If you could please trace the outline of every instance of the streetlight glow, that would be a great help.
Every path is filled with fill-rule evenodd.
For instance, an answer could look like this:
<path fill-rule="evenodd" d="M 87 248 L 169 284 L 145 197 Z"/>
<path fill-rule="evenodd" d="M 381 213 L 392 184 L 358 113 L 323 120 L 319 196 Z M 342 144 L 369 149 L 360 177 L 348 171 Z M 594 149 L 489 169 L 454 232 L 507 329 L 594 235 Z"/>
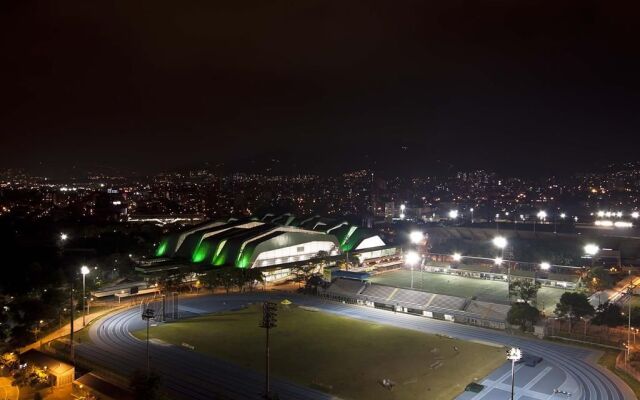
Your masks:
<path fill-rule="evenodd" d="M 81 274 L 83 275 L 87 275 L 90 271 L 90 269 L 86 266 L 82 266 L 80 270 Z"/>
<path fill-rule="evenodd" d="M 65 233 L 60 233 L 60 240 L 62 241 L 66 241 L 68 239 L 68 235 Z"/>
<path fill-rule="evenodd" d="M 560 216 L 561 219 L 565 219 L 566 217 L 566 213 L 561 213 Z"/>
<path fill-rule="evenodd" d="M 537 217 L 541 220 L 545 220 L 547 217 L 547 212 L 542 210 L 537 213 Z"/>
<path fill-rule="evenodd" d="M 457 219 L 459 214 L 458 210 L 450 210 L 448 214 L 450 219 Z"/>
<path fill-rule="evenodd" d="M 500 266 L 503 262 L 503 258 L 501 257 L 496 257 L 494 261 L 495 265 L 496 265 Z"/>
<path fill-rule="evenodd" d="M 457 262 L 459 262 L 461 260 L 462 256 L 460 253 L 454 253 L 453 256 L 453 260 Z"/>
<path fill-rule="evenodd" d="M 542 262 L 540 265 L 540 268 L 543 270 L 549 270 L 551 266 L 550 263 L 546 262 Z"/>
<path fill-rule="evenodd" d="M 411 243 L 416 244 L 418 244 L 424 240 L 424 233 L 420 231 L 413 231 L 411 232 L 410 232 L 409 236 Z"/>
<path fill-rule="evenodd" d="M 632 212 L 631 215 L 632 218 L 637 219 L 640 217 L 640 213 L 636 211 L 634 212 Z"/>

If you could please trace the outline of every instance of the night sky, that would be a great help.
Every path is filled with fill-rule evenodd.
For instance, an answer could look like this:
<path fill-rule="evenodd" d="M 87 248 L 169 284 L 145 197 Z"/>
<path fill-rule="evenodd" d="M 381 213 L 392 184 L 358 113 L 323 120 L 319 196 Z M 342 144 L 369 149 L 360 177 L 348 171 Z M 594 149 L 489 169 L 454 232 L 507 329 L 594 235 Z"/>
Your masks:
<path fill-rule="evenodd" d="M 194 165 L 247 165 L 256 160 L 276 158 L 301 171 L 341 170 L 370 166 L 383 170 L 428 174 L 437 163 L 455 168 L 489 168 L 515 173 L 566 172 L 617 160 L 639 160 L 637 147 L 640 142 L 640 40 L 639 7 L 627 2 L 579 0 L 574 2 L 498 1 L 266 1 L 50 1 L 4 0 L 0 6 L 0 99 L 0 167 L 23 167 L 53 174 L 98 167 L 150 172 Z"/>

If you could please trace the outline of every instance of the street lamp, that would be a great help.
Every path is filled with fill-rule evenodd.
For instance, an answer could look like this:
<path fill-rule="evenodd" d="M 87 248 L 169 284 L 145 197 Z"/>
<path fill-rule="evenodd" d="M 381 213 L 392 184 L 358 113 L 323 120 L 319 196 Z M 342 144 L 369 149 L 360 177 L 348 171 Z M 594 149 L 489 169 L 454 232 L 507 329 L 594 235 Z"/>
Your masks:
<path fill-rule="evenodd" d="M 500 266 L 503 262 L 503 258 L 501 257 L 496 257 L 494 260 L 495 265 L 496 265 Z"/>
<path fill-rule="evenodd" d="M 473 215 L 474 211 L 474 208 L 470 208 L 469 210 L 471 214 L 471 222 L 473 225 L 474 221 Z"/>
<path fill-rule="evenodd" d="M 450 219 L 454 220 L 458 218 L 459 213 L 458 210 L 450 210 L 448 214 Z"/>
<path fill-rule="evenodd" d="M 540 265 L 540 268 L 543 270 L 549 270 L 551 266 L 550 263 L 546 262 L 542 262 Z"/>
<path fill-rule="evenodd" d="M 80 270 L 81 273 L 83 278 L 83 292 L 82 297 L 83 317 L 83 327 L 85 326 L 86 322 L 86 318 L 85 299 L 85 290 L 86 286 L 85 283 L 85 279 L 86 275 L 90 272 L 90 269 L 86 266 L 82 266 Z"/>
<path fill-rule="evenodd" d="M 68 239 L 68 235 L 65 233 L 60 233 L 60 240 L 63 242 L 67 240 Z"/>
<path fill-rule="evenodd" d="M 637 219 L 640 217 L 640 213 L 636 211 L 634 212 L 632 212 L 631 215 L 632 218 Z"/>
<path fill-rule="evenodd" d="M 511 360 L 512 364 L 512 369 L 511 396 L 511 400 L 515 399 L 514 398 L 514 387 L 515 369 L 515 365 L 516 361 L 519 361 L 522 357 L 522 353 L 520 349 L 515 347 L 513 347 L 507 351 L 507 360 Z"/>
<path fill-rule="evenodd" d="M 461 261 L 462 257 L 460 253 L 454 253 L 453 255 L 453 259 L 456 263 L 457 262 Z"/>
<path fill-rule="evenodd" d="M 423 232 L 419 231 L 413 231 L 409 233 L 410 242 L 413 244 L 418 244 L 424 240 L 424 236 Z"/>

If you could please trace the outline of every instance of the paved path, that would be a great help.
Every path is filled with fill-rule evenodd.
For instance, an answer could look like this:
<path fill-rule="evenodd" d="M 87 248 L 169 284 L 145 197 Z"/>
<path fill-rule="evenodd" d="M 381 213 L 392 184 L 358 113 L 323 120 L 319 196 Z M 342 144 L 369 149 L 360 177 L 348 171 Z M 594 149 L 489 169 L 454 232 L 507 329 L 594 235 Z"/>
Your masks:
<path fill-rule="evenodd" d="M 626 384 L 609 371 L 592 362 L 595 351 L 587 349 L 509 335 L 502 332 L 376 309 L 324 301 L 314 297 L 268 293 L 253 293 L 240 295 L 195 297 L 183 300 L 184 312 L 196 310 L 208 313 L 236 308 L 241 305 L 266 299 L 280 299 L 286 297 L 298 304 L 313 306 L 334 314 L 430 333 L 437 333 L 474 341 L 520 347 L 525 352 L 541 356 L 545 361 L 534 368 L 521 366 L 516 379 L 516 395 L 520 400 L 539 399 L 554 399 L 553 390 L 558 389 L 572 393 L 571 399 L 600 400 L 631 400 L 636 398 Z M 262 375 L 179 347 L 151 344 L 152 366 L 160 371 L 166 378 L 166 384 L 173 397 L 195 399 L 225 398 L 236 399 L 259 399 L 262 392 L 263 380 Z M 90 333 L 93 344 L 85 343 L 77 347 L 78 354 L 106 367 L 127 374 L 146 365 L 146 352 L 144 343 L 134 338 L 129 332 L 143 328 L 144 324 L 139 315 L 139 309 L 131 309 L 110 316 L 99 321 L 92 326 Z M 488 387 L 482 397 L 469 396 L 468 392 L 459 399 L 507 399 L 510 386 L 510 366 L 506 363 L 483 381 Z M 277 379 L 274 384 L 282 399 L 329 399 L 329 395 Z"/>

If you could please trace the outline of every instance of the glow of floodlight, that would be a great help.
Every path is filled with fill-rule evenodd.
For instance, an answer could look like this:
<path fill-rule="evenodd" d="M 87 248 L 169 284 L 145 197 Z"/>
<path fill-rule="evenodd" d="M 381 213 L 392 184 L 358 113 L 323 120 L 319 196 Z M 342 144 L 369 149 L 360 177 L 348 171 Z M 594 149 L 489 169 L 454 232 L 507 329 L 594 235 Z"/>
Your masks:
<path fill-rule="evenodd" d="M 537 217 L 542 220 L 546 219 L 547 217 L 547 212 L 542 210 L 537 213 Z"/>
<path fill-rule="evenodd" d="M 405 254 L 405 263 L 412 266 L 417 264 L 420 260 L 420 258 L 419 254 L 413 251 L 410 251 Z"/>
<path fill-rule="evenodd" d="M 461 260 L 462 256 L 460 253 L 454 253 L 453 256 L 453 260 L 457 262 L 459 262 Z"/>
<path fill-rule="evenodd" d="M 424 233 L 420 231 L 412 231 L 409 236 L 411 243 L 416 244 L 418 244 L 424 240 Z"/>
<path fill-rule="evenodd" d="M 592 256 L 596 255 L 599 251 L 599 246 L 598 246 L 595 244 L 588 244 L 584 246 L 584 250 L 586 254 Z"/>
<path fill-rule="evenodd" d="M 494 264 L 499 266 L 500 265 L 503 263 L 503 258 L 501 257 L 496 257 L 494 260 Z"/>
<path fill-rule="evenodd" d="M 80 270 L 82 275 L 87 275 L 90 271 L 90 269 L 88 267 L 83 265 Z"/>
<path fill-rule="evenodd" d="M 543 270 L 549 270 L 551 266 L 550 263 L 546 262 L 542 262 L 540 265 L 540 268 Z"/>
<path fill-rule="evenodd" d="M 60 240 L 62 241 L 66 241 L 68 239 L 68 235 L 65 233 L 60 233 Z"/>
<path fill-rule="evenodd" d="M 631 215 L 632 218 L 637 219 L 640 217 L 640 213 L 636 211 L 634 212 L 632 212 Z"/>
<path fill-rule="evenodd" d="M 504 249 L 507 245 L 508 244 L 507 239 L 501 236 L 498 236 L 494 238 L 492 242 L 497 248 Z"/>
<path fill-rule="evenodd" d="M 566 213 L 561 213 L 560 216 L 561 219 L 565 219 L 566 217 Z"/>
<path fill-rule="evenodd" d="M 458 218 L 459 213 L 458 210 L 450 210 L 448 214 L 450 219 L 454 219 Z"/>

